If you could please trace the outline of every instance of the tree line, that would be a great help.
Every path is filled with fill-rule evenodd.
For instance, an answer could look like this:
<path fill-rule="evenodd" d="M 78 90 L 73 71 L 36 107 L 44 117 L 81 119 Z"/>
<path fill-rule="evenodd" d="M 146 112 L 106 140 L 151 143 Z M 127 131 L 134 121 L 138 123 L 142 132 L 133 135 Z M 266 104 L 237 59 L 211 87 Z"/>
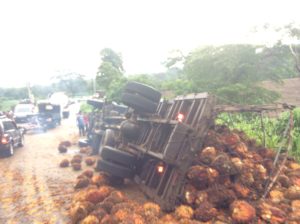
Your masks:
<path fill-rule="evenodd" d="M 125 69 L 123 63 L 122 55 L 110 48 L 105 48 L 100 52 L 101 60 L 95 81 L 87 79 L 84 75 L 76 73 L 70 73 L 58 75 L 52 78 L 53 82 L 47 86 L 32 86 L 31 90 L 34 96 L 38 98 L 45 98 L 50 93 L 56 91 L 63 91 L 71 96 L 86 95 L 92 94 L 94 89 L 105 91 L 109 100 L 119 101 L 122 89 L 126 82 L 130 80 L 138 81 L 153 86 L 163 92 L 165 97 L 194 92 L 210 92 L 214 94 L 222 101 L 226 102 L 250 104 L 260 104 L 273 102 L 279 97 L 278 93 L 265 89 L 258 84 L 265 80 L 273 80 L 277 82 L 284 78 L 298 77 L 300 72 L 300 30 L 297 26 L 289 24 L 281 29 L 276 30 L 283 33 L 276 43 L 271 46 L 261 45 L 239 44 L 234 44 L 218 46 L 206 46 L 196 49 L 185 55 L 178 50 L 170 57 L 166 59 L 164 63 L 166 71 L 155 74 L 135 74 L 125 75 Z M 23 99 L 28 89 L 24 88 L 0 88 L 0 96 L 2 102 L 5 99 Z M 287 36 L 289 41 L 283 41 L 287 39 Z"/>

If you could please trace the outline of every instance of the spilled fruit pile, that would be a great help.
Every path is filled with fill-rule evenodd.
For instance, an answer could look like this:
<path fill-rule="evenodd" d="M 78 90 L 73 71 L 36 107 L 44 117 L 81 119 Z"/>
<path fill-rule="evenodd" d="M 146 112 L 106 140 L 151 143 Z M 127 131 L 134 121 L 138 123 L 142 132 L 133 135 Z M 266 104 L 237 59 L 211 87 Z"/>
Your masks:
<path fill-rule="evenodd" d="M 203 148 L 196 153 L 194 161 L 186 174 L 186 181 L 180 202 L 174 211 L 168 214 L 164 213 L 158 205 L 152 202 L 148 202 L 140 204 L 127 198 L 121 191 L 111 186 L 109 177 L 104 173 L 94 174 L 91 170 L 81 173 L 75 183 L 76 194 L 73 199 L 70 211 L 73 223 L 89 224 L 94 223 L 172 223 L 219 223 L 288 223 L 293 224 L 300 223 L 300 165 L 290 158 L 282 165 L 284 154 L 279 156 L 278 163 L 274 165 L 276 154 L 273 150 L 257 145 L 255 141 L 248 139 L 244 133 L 239 131 L 230 131 L 226 126 L 217 126 L 214 130 L 210 130 L 205 140 Z M 268 189 L 272 180 L 276 180 L 272 188 Z M 274 178 L 279 168 L 281 172 Z"/>
<path fill-rule="evenodd" d="M 267 189 L 271 180 L 274 180 L 274 175 L 278 169 L 283 159 L 284 154 L 280 155 L 277 166 L 274 165 L 275 155 L 275 151 L 256 145 L 255 141 L 248 139 L 244 133 L 239 131 L 230 131 L 226 126 L 218 126 L 214 130 L 210 130 L 205 140 L 203 149 L 198 152 L 192 166 L 191 166 L 186 175 L 187 181 L 184 192 L 184 203 L 192 207 L 194 211 L 194 218 L 200 221 L 205 222 L 211 221 L 213 223 L 217 221 L 228 223 L 300 223 L 300 211 L 298 206 L 300 201 L 300 165 L 292 159 L 288 159 L 285 164 L 281 166 L 282 170 L 272 188 L 268 192 Z"/>

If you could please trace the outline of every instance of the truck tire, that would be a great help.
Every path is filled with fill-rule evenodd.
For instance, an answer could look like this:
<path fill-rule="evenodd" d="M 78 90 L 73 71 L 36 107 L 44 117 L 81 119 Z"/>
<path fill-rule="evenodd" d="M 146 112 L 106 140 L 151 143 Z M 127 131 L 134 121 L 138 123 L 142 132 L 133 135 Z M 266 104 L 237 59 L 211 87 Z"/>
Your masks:
<path fill-rule="evenodd" d="M 159 102 L 161 97 L 161 93 L 152 87 L 151 87 L 147 85 L 136 82 L 128 82 L 125 86 L 124 91 L 129 93 L 131 92 L 136 93 L 154 102 L 154 103 L 158 103 Z"/>
<path fill-rule="evenodd" d="M 133 170 L 123 166 L 106 161 L 102 159 L 98 159 L 98 161 L 96 169 L 99 171 L 103 171 L 113 176 L 124 178 L 129 178 L 129 179 L 134 177 L 134 173 L 135 174 Z"/>
<path fill-rule="evenodd" d="M 97 155 L 99 153 L 101 142 L 103 137 L 103 133 L 102 132 L 98 134 L 93 134 L 92 137 L 91 148 L 92 146 L 92 155 Z"/>
<path fill-rule="evenodd" d="M 137 163 L 137 159 L 136 156 L 133 155 L 124 151 L 119 150 L 115 148 L 108 146 L 104 146 L 102 149 L 100 157 L 101 156 L 104 160 L 109 161 L 115 162 L 122 165 L 123 165 L 127 167 L 132 167 Z"/>
<path fill-rule="evenodd" d="M 115 138 L 114 131 L 111 129 L 106 129 L 104 133 L 103 132 L 103 136 L 101 141 L 100 150 L 100 154 L 102 149 L 105 145 L 106 146 L 114 147 L 115 143 Z"/>
<path fill-rule="evenodd" d="M 158 105 L 152 101 L 140 95 L 138 95 L 131 93 L 123 93 L 121 99 L 124 104 L 130 107 L 139 112 L 151 113 L 155 113 L 156 110 Z"/>

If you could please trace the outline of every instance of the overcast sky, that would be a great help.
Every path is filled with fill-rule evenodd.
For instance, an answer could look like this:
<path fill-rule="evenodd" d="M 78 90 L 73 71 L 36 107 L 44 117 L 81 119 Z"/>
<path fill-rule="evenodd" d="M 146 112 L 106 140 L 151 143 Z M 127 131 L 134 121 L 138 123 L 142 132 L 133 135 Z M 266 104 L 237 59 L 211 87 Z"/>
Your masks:
<path fill-rule="evenodd" d="M 254 27 L 267 23 L 274 25 L 281 25 L 293 22 L 300 22 L 300 1 L 295 0 L 271 1 L 254 0 L 248 1 L 234 0 L 205 0 L 181 0 L 153 0 L 149 1 L 137 0 L 80 1 L 52 0 L 47 1 L 39 0 L 34 1 L 30 0 L 0 0 L 0 73 L 1 77 L 0 86 L 24 86 L 28 81 L 33 84 L 38 83 L 46 83 L 52 75 L 74 72 L 94 77 L 100 64 L 100 52 L 102 48 L 108 47 L 122 54 L 125 69 L 127 74 L 160 72 L 164 69 L 160 62 L 165 60 L 172 49 L 180 49 L 187 52 L 202 45 L 211 44 L 258 42 L 266 43 L 272 39 L 271 35 L 254 39 L 250 32 Z"/>

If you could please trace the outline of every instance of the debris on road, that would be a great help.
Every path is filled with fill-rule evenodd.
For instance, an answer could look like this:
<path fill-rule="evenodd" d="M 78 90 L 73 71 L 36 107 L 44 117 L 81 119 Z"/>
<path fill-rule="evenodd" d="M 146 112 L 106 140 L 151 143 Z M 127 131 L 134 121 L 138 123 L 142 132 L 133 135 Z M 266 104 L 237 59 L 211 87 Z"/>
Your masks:
<path fill-rule="evenodd" d="M 90 147 L 81 147 L 80 149 L 80 153 L 85 154 L 87 154 L 91 152 L 91 151 Z"/>
<path fill-rule="evenodd" d="M 81 170 L 82 166 L 81 168 L 81 163 L 72 163 L 72 167 L 74 171 L 78 171 Z"/>
<path fill-rule="evenodd" d="M 85 162 L 87 166 L 93 166 L 94 165 L 96 161 L 95 158 L 89 157 L 85 159 Z"/>
<path fill-rule="evenodd" d="M 59 144 L 58 149 L 59 152 L 62 153 L 66 153 L 68 149 L 67 148 L 65 145 L 61 144 Z"/>
<path fill-rule="evenodd" d="M 89 177 L 83 176 L 80 178 L 78 178 L 75 184 L 74 188 L 76 189 L 80 188 L 84 188 L 88 186 L 90 182 L 91 181 L 87 178 Z"/>
<path fill-rule="evenodd" d="M 69 165 L 69 160 L 67 159 L 63 159 L 60 163 L 60 165 L 59 166 L 63 168 L 70 166 Z"/>
<path fill-rule="evenodd" d="M 69 148 L 72 144 L 71 141 L 65 140 L 66 141 L 61 141 L 58 146 L 58 151 L 61 153 L 66 153 L 68 150 L 68 146 Z"/>
<path fill-rule="evenodd" d="M 72 145 L 71 141 L 67 140 L 63 141 L 59 144 L 61 145 L 65 145 L 63 146 L 70 147 Z"/>

